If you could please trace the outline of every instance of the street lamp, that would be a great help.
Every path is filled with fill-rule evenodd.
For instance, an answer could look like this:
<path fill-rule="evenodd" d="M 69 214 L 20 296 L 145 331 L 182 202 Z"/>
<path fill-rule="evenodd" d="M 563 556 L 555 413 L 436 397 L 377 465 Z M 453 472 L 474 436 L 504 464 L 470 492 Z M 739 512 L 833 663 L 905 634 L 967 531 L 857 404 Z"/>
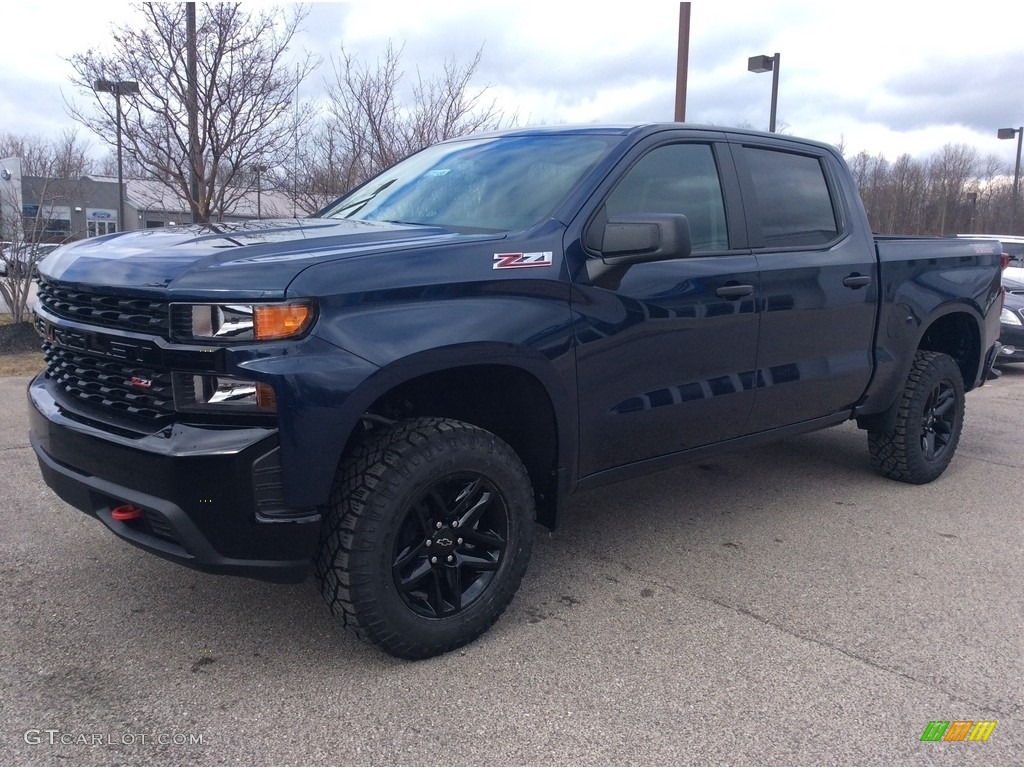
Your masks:
<path fill-rule="evenodd" d="M 116 136 L 119 198 L 118 207 L 118 230 L 122 231 L 125 226 L 123 170 L 121 126 L 121 95 L 134 95 L 139 93 L 139 86 L 137 81 L 112 81 L 104 79 L 98 79 L 94 81 L 93 87 L 96 92 L 111 93 L 115 96 L 116 114 Z"/>
<path fill-rule="evenodd" d="M 777 51 L 773 56 L 761 55 L 749 57 L 748 62 L 748 71 L 756 73 L 773 72 L 770 115 L 769 132 L 775 132 L 780 62 L 780 55 Z"/>
<path fill-rule="evenodd" d="M 1018 140 L 1014 177 L 1012 213 L 1011 222 L 1011 230 L 1010 234 L 1016 234 L 1016 223 L 1019 200 L 1019 188 L 1021 159 L 1022 139 L 1024 139 L 1024 127 L 1015 128 L 1006 128 L 998 129 L 997 136 L 1000 139 L 1012 139 L 1016 136 Z"/>

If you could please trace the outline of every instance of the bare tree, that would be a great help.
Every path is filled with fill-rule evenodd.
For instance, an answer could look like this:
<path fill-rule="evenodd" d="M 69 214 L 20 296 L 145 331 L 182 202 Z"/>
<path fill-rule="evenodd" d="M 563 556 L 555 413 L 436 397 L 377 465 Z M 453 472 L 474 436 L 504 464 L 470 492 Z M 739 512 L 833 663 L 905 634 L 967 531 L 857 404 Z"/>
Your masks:
<path fill-rule="evenodd" d="M 34 136 L 19 136 L 8 133 L 0 136 L 0 165 L 0 250 L 0 294 L 13 315 L 15 322 L 21 322 L 25 319 L 33 274 L 37 263 L 50 248 L 72 237 L 70 215 L 57 215 L 61 207 L 68 208 L 78 196 L 79 178 L 93 170 L 87 147 L 74 131 L 67 131 L 60 138 L 51 141 Z"/>
<path fill-rule="evenodd" d="M 286 166 L 273 169 L 267 181 L 277 188 L 292 198 L 295 214 L 310 215 L 318 211 L 363 180 L 361 166 L 357 158 L 345 146 L 341 137 L 325 125 L 319 124 L 304 131 L 300 129 L 295 156 Z"/>
<path fill-rule="evenodd" d="M 129 155 L 122 158 L 122 170 L 124 178 L 144 178 L 151 177 L 152 173 L 146 169 L 144 165 L 136 159 L 135 155 Z M 96 172 L 101 175 L 115 178 L 118 174 L 117 158 L 116 151 L 112 150 L 103 157 L 96 168 Z"/>
<path fill-rule="evenodd" d="M 111 97 L 92 91 L 96 80 L 138 81 L 140 94 L 122 97 L 122 130 L 127 154 L 145 169 L 149 177 L 168 182 L 199 222 L 221 217 L 246 190 L 235 186 L 254 165 L 269 166 L 278 163 L 291 148 L 295 90 L 318 64 L 308 53 L 296 66 L 285 61 L 285 55 L 306 12 L 301 6 L 290 14 L 277 7 L 257 11 L 239 3 L 203 3 L 196 23 L 199 156 L 194 172 L 199 181 L 199 196 L 194 199 L 190 189 L 190 148 L 187 113 L 188 89 L 186 66 L 186 9 L 184 3 L 148 3 L 138 6 L 144 24 L 139 28 L 119 27 L 113 31 L 112 54 L 91 50 L 70 57 L 76 74 L 72 81 L 93 100 L 91 109 L 70 103 L 70 114 L 111 146 L 115 143 L 115 102 Z"/>
<path fill-rule="evenodd" d="M 487 87 L 473 90 L 471 84 L 481 59 L 483 49 L 478 49 L 471 61 L 462 65 L 453 60 L 446 61 L 443 73 L 428 79 L 418 72 L 407 98 L 403 98 L 401 84 L 404 74 L 401 65 L 402 50 L 389 45 L 383 58 L 372 68 L 344 50 L 334 64 L 334 81 L 327 84 L 329 97 L 327 127 L 337 138 L 337 154 L 344 159 L 341 166 L 348 187 L 362 182 L 408 155 L 438 141 L 483 130 L 495 129 L 515 122 L 515 116 L 507 118 L 494 101 L 485 102 Z"/>
<path fill-rule="evenodd" d="M 872 230 L 876 232 L 882 232 L 885 226 L 884 219 L 892 193 L 890 186 L 888 161 L 882 155 L 872 156 L 865 151 L 861 151 L 848 162 L 851 172 L 859 189 Z"/>
<path fill-rule="evenodd" d="M 986 231 L 999 234 L 1018 234 L 1012 231 L 1013 215 L 1013 182 L 1012 172 L 994 181 L 988 189 L 988 199 L 984 211 L 984 218 L 987 223 Z"/>
<path fill-rule="evenodd" d="M 91 147 L 79 137 L 77 130 L 65 130 L 56 140 L 47 140 L 34 135 L 19 135 L 8 133 L 0 135 L 0 157 L 20 157 L 22 175 L 68 179 L 76 179 L 93 171 L 95 165 L 90 153 Z"/>
<path fill-rule="evenodd" d="M 70 222 L 57 215 L 55 208 L 75 193 L 67 188 L 78 182 L 34 176 L 29 180 L 19 174 L 9 179 L 21 184 L 23 180 L 34 182 L 33 198 L 41 202 L 26 205 L 23 201 L 21 191 L 8 182 L 0 185 L 0 294 L 17 324 L 26 319 L 32 280 L 37 264 L 54 245 L 53 241 L 61 242 L 66 239 L 65 224 L 70 227 Z"/>
<path fill-rule="evenodd" d="M 19 257 L 25 247 L 25 232 L 23 219 L 22 174 L 23 161 L 20 156 L 25 149 L 11 142 L 9 134 L 0 139 L 0 295 L 12 313 L 16 322 L 22 322 L 32 275 L 22 270 Z M 12 146 L 17 150 L 17 154 L 11 153 Z"/>
<path fill-rule="evenodd" d="M 926 203 L 926 186 L 924 165 L 905 153 L 900 155 L 890 168 L 890 181 L 893 191 L 891 208 L 880 231 L 889 234 L 903 233 L 908 234 L 916 234 L 924 231 L 924 211 Z"/>
<path fill-rule="evenodd" d="M 929 182 L 932 186 L 931 202 L 934 218 L 929 227 L 929 234 L 945 234 L 962 229 L 959 225 L 959 216 L 968 182 L 973 178 L 978 164 L 978 155 L 976 150 L 964 144 L 946 144 L 937 155 L 933 156 L 928 172 Z"/>
<path fill-rule="evenodd" d="M 1012 213 L 1012 174 L 1007 175 L 1008 171 L 1003 162 L 998 156 L 991 154 L 982 159 L 976 184 L 977 190 L 970 232 L 999 233 L 1009 233 L 1009 219 Z"/>

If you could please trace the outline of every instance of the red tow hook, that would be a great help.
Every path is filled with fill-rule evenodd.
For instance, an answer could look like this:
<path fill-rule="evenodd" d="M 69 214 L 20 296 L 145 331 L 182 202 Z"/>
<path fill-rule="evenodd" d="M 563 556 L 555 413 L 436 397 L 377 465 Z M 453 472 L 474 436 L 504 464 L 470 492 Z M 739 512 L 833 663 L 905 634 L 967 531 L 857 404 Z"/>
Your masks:
<path fill-rule="evenodd" d="M 127 503 L 117 506 L 111 512 L 113 519 L 123 522 L 127 522 L 142 518 L 144 510 L 132 504 Z"/>

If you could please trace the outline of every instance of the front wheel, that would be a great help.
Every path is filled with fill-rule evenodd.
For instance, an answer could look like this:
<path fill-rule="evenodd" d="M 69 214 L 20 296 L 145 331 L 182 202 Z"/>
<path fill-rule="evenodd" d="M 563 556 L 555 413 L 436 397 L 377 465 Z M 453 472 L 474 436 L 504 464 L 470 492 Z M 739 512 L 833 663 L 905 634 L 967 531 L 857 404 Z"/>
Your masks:
<path fill-rule="evenodd" d="M 903 391 L 894 407 L 895 413 L 888 431 L 868 431 L 869 449 L 873 466 L 882 474 L 890 478 L 914 484 L 928 483 L 940 476 L 952 460 L 960 438 L 965 410 L 965 394 L 960 368 L 950 356 L 938 352 L 918 351 Z"/>
<path fill-rule="evenodd" d="M 475 639 L 497 620 L 518 589 L 530 555 L 535 517 L 533 493 L 527 473 L 515 452 L 495 435 L 471 425 L 449 419 L 427 418 L 401 422 L 371 437 L 342 464 L 327 510 L 316 569 L 322 592 L 332 610 L 356 634 L 398 657 L 425 658 L 457 648 Z"/>

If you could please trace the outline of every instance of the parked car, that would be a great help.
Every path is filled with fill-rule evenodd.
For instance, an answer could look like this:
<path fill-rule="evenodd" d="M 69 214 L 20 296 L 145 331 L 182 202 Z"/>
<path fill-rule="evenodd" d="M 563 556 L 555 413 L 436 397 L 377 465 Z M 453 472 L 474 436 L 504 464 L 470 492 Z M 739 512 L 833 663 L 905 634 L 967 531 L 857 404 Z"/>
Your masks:
<path fill-rule="evenodd" d="M 1001 248 L 989 239 L 873 237 L 852 175 L 835 147 L 783 135 L 672 124 L 628 127 L 549 127 L 464 137 L 427 148 L 382 173 L 312 218 L 148 230 L 70 244 L 48 258 L 40 270 L 38 320 L 48 366 L 29 386 L 31 442 L 47 485 L 119 536 L 146 551 L 203 571 L 299 582 L 314 568 L 323 596 L 344 625 L 398 657 L 427 657 L 467 644 L 497 621 L 525 574 L 537 522 L 553 528 L 569 494 L 720 452 L 857 420 L 878 473 L 916 485 L 938 479 L 955 455 L 964 421 L 965 395 L 989 378 L 999 335 Z M 624 509 L 610 542 L 642 523 L 642 509 Z"/>
<path fill-rule="evenodd" d="M 1024 282 L 1003 277 L 1003 286 L 1006 291 L 1003 307 L 1000 318 L 1000 348 L 997 359 L 999 364 L 1016 363 L 1024 363 Z"/>
<path fill-rule="evenodd" d="M 0 276 L 7 276 L 9 268 L 13 266 L 16 274 L 25 274 L 30 270 L 34 275 L 38 273 L 38 264 L 50 253 L 59 247 L 59 244 L 45 243 L 37 243 L 35 244 L 21 244 L 13 246 L 7 245 L 0 256 Z"/>
<path fill-rule="evenodd" d="M 1000 241 L 1004 253 L 1008 255 L 1010 259 L 1008 267 L 1004 271 L 1003 276 L 1004 280 L 1012 280 L 1018 282 L 1024 282 L 1024 237 L 1008 235 L 978 234 L 961 234 L 957 237 L 975 239 L 996 240 Z"/>

